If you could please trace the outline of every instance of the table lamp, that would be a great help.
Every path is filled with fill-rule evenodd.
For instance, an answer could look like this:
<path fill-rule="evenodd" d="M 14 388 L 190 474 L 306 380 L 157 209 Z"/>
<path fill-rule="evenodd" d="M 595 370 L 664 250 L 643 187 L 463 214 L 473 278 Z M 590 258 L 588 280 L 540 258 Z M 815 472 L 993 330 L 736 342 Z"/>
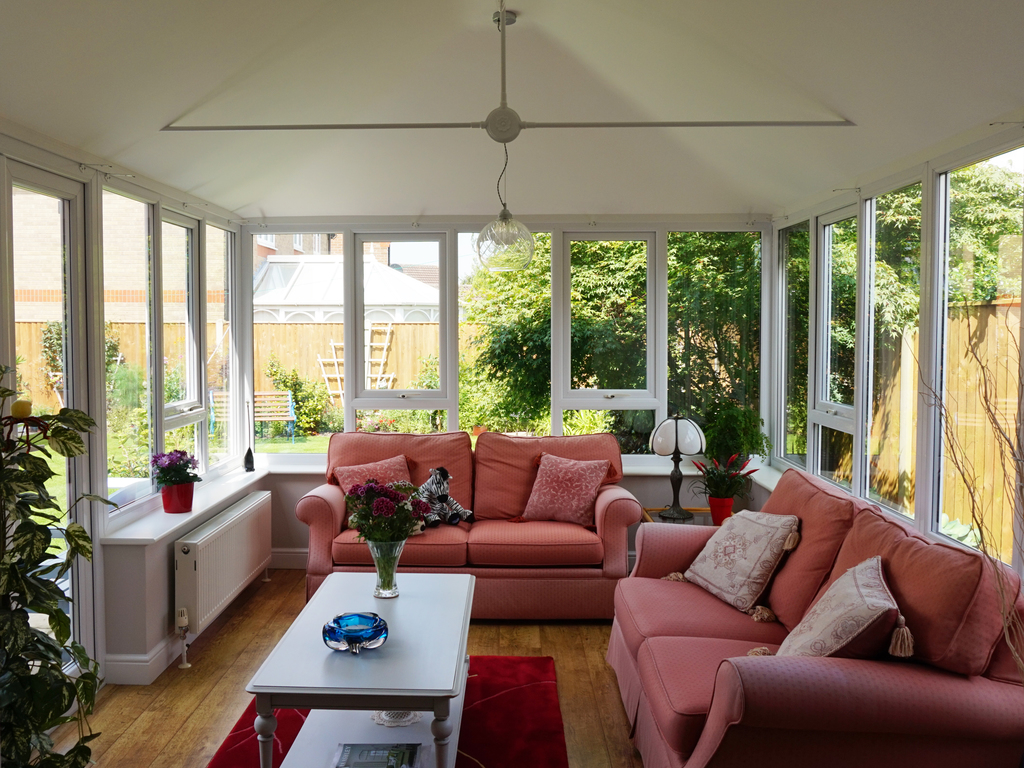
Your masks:
<path fill-rule="evenodd" d="M 651 433 L 650 446 L 652 451 L 659 456 L 672 456 L 674 467 L 670 475 L 670 479 L 673 492 L 673 501 L 670 508 L 661 512 L 660 517 L 682 520 L 692 520 L 693 513 L 680 507 L 679 494 L 682 477 L 680 463 L 682 455 L 696 455 L 704 452 L 706 445 L 705 437 L 700 427 L 692 420 L 676 416 L 667 418 Z"/>

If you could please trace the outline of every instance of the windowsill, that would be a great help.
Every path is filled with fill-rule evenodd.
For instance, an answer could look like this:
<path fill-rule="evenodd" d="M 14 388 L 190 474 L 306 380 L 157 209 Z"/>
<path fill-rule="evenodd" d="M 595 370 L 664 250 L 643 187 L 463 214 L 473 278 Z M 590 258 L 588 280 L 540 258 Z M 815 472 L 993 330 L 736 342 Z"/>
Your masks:
<path fill-rule="evenodd" d="M 213 517 L 225 507 L 237 501 L 247 494 L 258 481 L 271 473 L 267 468 L 259 468 L 254 472 L 246 472 L 241 468 L 196 485 L 192 511 L 184 514 L 169 514 L 162 511 L 162 502 L 159 494 L 154 494 L 131 504 L 119 518 L 111 521 L 110 529 L 99 539 L 102 545 L 147 545 L 174 538 L 189 531 Z"/>

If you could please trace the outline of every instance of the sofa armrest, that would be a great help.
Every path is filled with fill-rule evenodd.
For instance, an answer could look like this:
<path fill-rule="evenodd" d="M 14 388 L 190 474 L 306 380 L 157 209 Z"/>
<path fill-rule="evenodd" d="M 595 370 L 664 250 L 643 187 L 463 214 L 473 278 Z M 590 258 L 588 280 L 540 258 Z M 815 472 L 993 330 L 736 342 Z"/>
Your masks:
<path fill-rule="evenodd" d="M 606 485 L 600 489 L 595 501 L 595 522 L 598 535 L 601 539 L 604 547 L 603 571 L 605 578 L 621 578 L 626 576 L 628 564 L 628 528 L 640 520 L 642 513 L 642 507 L 638 500 L 627 490 L 617 485 Z"/>
<path fill-rule="evenodd" d="M 916 745 L 927 744 L 941 754 L 945 743 L 984 742 L 1019 744 L 1024 730 L 1024 701 L 1019 687 L 979 677 L 966 677 L 919 665 L 895 662 L 809 657 L 740 657 L 723 660 L 717 672 L 712 703 L 704 730 L 686 767 L 732 765 L 739 754 L 750 755 L 752 740 L 766 746 L 773 741 L 791 744 L 787 765 L 828 765 L 847 743 L 866 753 L 882 755 L 893 752 L 893 745 L 903 739 Z M 802 738 L 797 732 L 821 734 L 819 738 Z"/>
<path fill-rule="evenodd" d="M 711 526 L 677 524 L 673 523 L 647 523 L 639 527 L 635 540 L 636 560 L 631 576 L 639 577 L 660 578 L 673 572 L 686 570 L 703 549 L 707 542 L 719 528 Z"/>
<path fill-rule="evenodd" d="M 338 486 L 331 484 L 324 484 L 315 488 L 300 499 L 296 504 L 295 515 L 302 522 L 309 526 L 309 544 L 307 562 L 307 576 L 325 576 L 333 571 L 333 561 L 331 549 L 334 538 L 340 533 L 345 515 L 345 500 L 344 493 Z"/>

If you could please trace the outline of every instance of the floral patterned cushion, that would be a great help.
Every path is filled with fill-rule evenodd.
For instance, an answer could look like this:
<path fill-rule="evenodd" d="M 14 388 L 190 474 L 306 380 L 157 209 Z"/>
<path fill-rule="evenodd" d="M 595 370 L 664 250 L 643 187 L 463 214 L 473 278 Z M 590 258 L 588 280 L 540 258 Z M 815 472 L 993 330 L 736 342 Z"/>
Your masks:
<path fill-rule="evenodd" d="M 375 479 L 382 483 L 402 481 L 407 483 L 411 482 L 407 459 L 403 454 L 388 459 L 360 465 L 335 467 L 333 472 L 335 480 L 343 492 L 347 493 L 352 486 L 364 484 L 368 479 Z M 347 509 L 344 516 L 347 521 Z M 345 522 L 341 528 L 347 527 Z"/>
<path fill-rule="evenodd" d="M 542 452 L 537 476 L 524 512 L 522 516 L 523 520 L 553 520 L 588 525 L 594 524 L 594 503 L 598 490 L 610 467 L 610 460 L 581 461 L 563 458 Z"/>
<path fill-rule="evenodd" d="M 777 656 L 833 656 L 845 658 L 872 658 L 880 656 L 887 646 L 899 616 L 899 609 L 886 584 L 880 555 L 875 556 L 848 570 L 835 581 L 792 631 L 777 651 Z"/>
<path fill-rule="evenodd" d="M 727 519 L 711 538 L 685 574 L 686 580 L 694 583 L 741 611 L 749 611 L 757 603 L 786 551 L 793 547 L 800 520 L 797 516 L 772 514 L 744 510 Z"/>

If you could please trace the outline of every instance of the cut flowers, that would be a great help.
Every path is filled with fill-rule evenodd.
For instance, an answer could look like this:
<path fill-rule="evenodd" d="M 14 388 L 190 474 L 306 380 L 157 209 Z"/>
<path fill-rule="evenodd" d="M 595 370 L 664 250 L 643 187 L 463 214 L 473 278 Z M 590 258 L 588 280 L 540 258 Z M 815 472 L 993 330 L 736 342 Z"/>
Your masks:
<path fill-rule="evenodd" d="M 694 464 L 701 474 L 701 479 L 695 482 L 696 488 L 710 498 L 718 498 L 729 499 L 746 495 L 749 476 L 756 472 L 757 468 L 744 471 L 752 459 L 748 458 L 740 467 L 733 467 L 740 454 L 734 454 L 723 464 L 713 459 L 710 465 L 703 462 L 693 461 Z"/>
<path fill-rule="evenodd" d="M 151 464 L 155 469 L 155 480 L 159 487 L 200 482 L 201 478 L 194 471 L 198 466 L 197 459 L 183 450 L 176 450 L 166 453 L 152 455 Z"/>
<path fill-rule="evenodd" d="M 418 489 L 409 483 L 397 482 L 382 484 L 374 479 L 369 479 L 364 484 L 352 486 L 346 493 L 346 503 L 349 514 L 349 526 L 358 529 L 359 539 L 380 542 L 391 542 L 404 541 L 421 527 L 430 510 L 429 504 L 418 497 Z"/>

